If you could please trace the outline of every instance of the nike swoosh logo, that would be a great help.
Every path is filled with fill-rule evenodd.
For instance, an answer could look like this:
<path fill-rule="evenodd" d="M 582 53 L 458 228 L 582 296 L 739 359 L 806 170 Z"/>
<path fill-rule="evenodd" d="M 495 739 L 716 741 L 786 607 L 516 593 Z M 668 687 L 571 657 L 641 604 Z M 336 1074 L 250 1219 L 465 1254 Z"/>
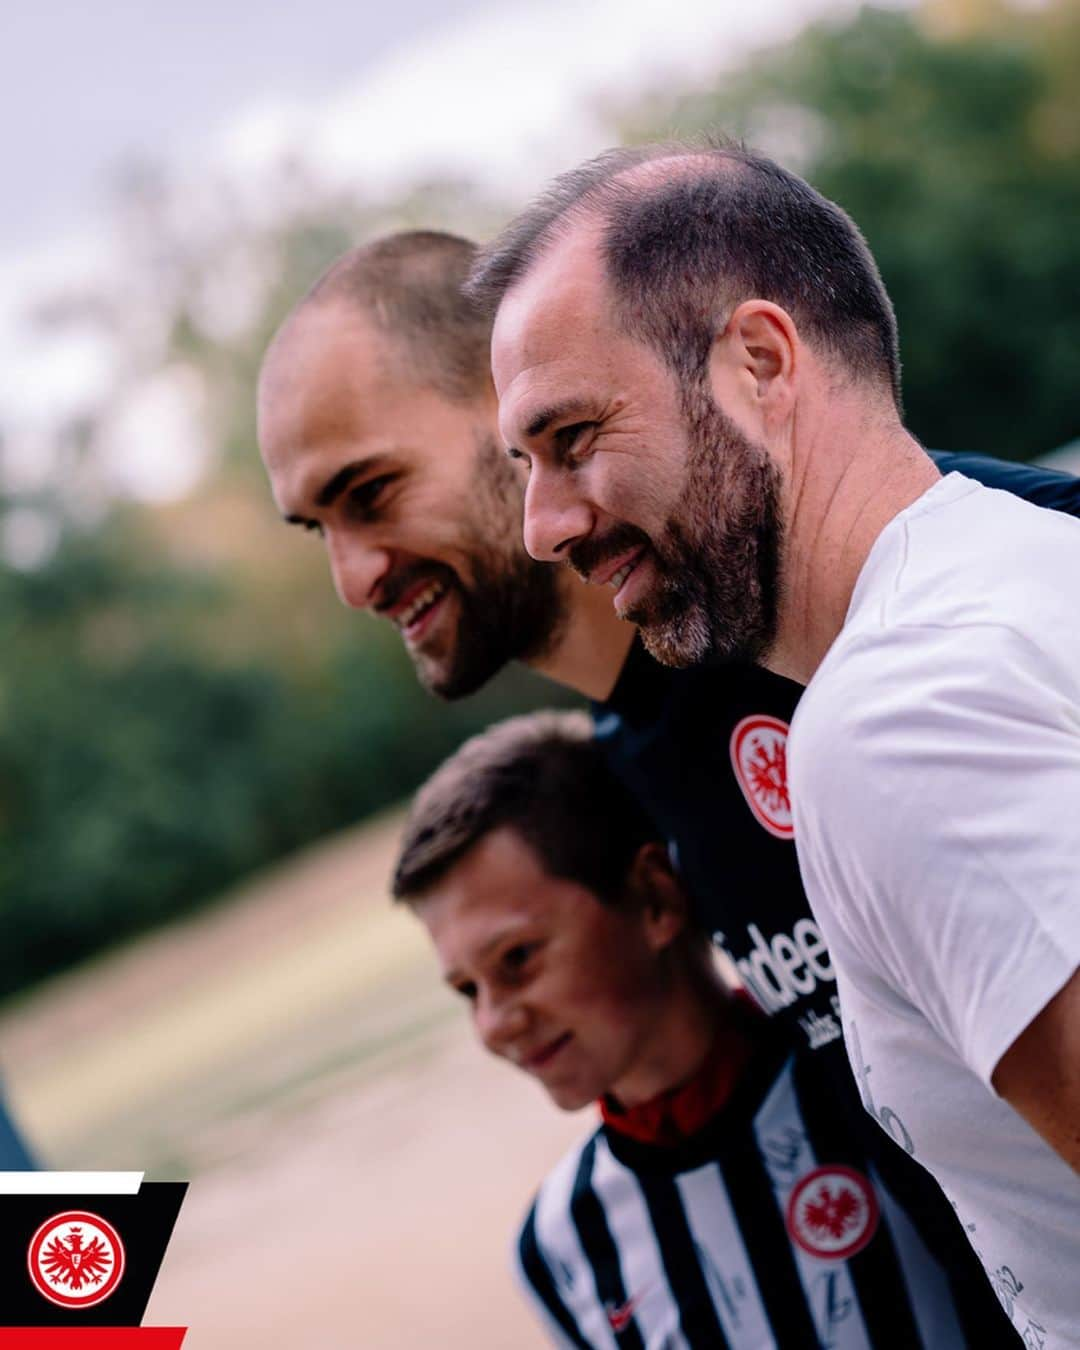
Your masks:
<path fill-rule="evenodd" d="M 631 1297 L 624 1303 L 620 1305 L 609 1303 L 605 1305 L 605 1311 L 612 1331 L 617 1335 L 626 1329 L 630 1324 L 636 1310 L 640 1305 L 642 1301 L 651 1291 L 652 1286 L 639 1294 Z"/>

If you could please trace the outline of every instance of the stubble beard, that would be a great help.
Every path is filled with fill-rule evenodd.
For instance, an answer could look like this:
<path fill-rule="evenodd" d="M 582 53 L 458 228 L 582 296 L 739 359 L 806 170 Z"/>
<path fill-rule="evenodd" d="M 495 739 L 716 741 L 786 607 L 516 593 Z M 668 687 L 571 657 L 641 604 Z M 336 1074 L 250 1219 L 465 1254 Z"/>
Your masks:
<path fill-rule="evenodd" d="M 472 576 L 468 583 L 447 568 L 449 583 L 458 597 L 459 611 L 451 649 L 446 660 L 426 659 L 421 650 L 412 656 L 418 677 L 428 690 L 449 702 L 469 695 L 481 688 L 509 662 L 538 660 L 556 645 L 565 627 L 567 603 L 556 566 L 536 562 L 526 552 L 522 538 L 523 490 L 520 479 L 491 436 L 478 436 L 474 485 L 467 516 L 462 521 L 464 548 L 472 562 Z"/>
<path fill-rule="evenodd" d="M 646 650 L 663 664 L 684 668 L 704 661 L 758 663 L 773 645 L 777 632 L 782 541 L 781 473 L 764 448 L 750 441 L 717 405 L 707 387 L 697 386 L 683 393 L 687 446 L 687 469 L 682 491 L 661 534 L 651 542 L 653 563 L 660 582 L 643 602 L 624 615 L 639 626 Z"/>

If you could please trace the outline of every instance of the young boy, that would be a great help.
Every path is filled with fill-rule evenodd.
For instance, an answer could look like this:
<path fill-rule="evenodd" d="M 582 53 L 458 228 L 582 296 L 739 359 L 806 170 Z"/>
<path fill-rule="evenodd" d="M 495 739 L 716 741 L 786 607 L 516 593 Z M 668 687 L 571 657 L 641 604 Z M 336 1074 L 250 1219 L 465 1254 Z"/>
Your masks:
<path fill-rule="evenodd" d="M 871 1346 L 956 1350 L 966 1344 L 941 1272 L 819 1083 L 792 1055 L 783 1035 L 731 995 L 716 972 L 707 938 L 689 923 L 689 901 L 652 824 L 610 772 L 586 716 L 543 713 L 504 722 L 464 745 L 419 792 L 407 825 L 394 878 L 394 895 L 410 902 L 432 938 L 446 981 L 470 1003 L 477 1035 L 488 1049 L 534 1077 L 563 1110 L 598 1104 L 600 1124 L 544 1181 L 518 1238 L 519 1269 L 556 1343 L 580 1347 L 864 1350 Z"/>

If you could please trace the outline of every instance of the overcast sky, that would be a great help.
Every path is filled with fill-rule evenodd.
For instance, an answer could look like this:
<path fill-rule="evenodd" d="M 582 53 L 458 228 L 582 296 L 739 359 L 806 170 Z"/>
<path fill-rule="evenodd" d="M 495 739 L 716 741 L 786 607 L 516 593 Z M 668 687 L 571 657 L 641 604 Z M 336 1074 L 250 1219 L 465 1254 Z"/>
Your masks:
<path fill-rule="evenodd" d="M 351 0 L 116 0 L 4 0 L 0 20 L 0 163 L 4 164 L 0 248 L 27 243 L 64 228 L 71 215 L 86 209 L 103 193 L 110 173 L 126 159 L 183 156 L 239 108 L 272 99 L 312 99 L 348 82 L 412 37 L 482 6 L 482 0 L 399 0 L 376 4 Z"/>
<path fill-rule="evenodd" d="M 763 40 L 785 36 L 823 8 L 853 8 L 856 0 L 664 0 L 382 0 L 183 0 L 3 0 L 0 21 L 0 162 L 4 167 L 0 221 L 0 255 L 17 256 L 56 235 L 79 232 L 106 200 L 110 178 L 131 161 L 191 162 L 236 126 L 263 135 L 287 123 L 351 173 L 397 170 L 418 157 L 460 159 L 459 168 L 474 169 L 503 153 L 506 169 L 523 164 L 552 127 L 574 116 L 583 91 L 628 93 L 650 65 L 660 73 L 703 62 L 710 66 Z M 579 147 L 569 137 L 565 152 L 574 157 Z"/>

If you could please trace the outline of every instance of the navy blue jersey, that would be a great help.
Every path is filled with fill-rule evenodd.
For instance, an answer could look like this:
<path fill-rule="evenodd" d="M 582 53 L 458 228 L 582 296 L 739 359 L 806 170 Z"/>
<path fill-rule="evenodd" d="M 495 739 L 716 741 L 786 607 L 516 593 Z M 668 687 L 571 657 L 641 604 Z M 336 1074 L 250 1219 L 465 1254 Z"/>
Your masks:
<path fill-rule="evenodd" d="M 609 701 L 593 705 L 596 730 L 614 771 L 640 799 L 670 842 L 699 919 L 737 967 L 745 985 L 765 1012 L 785 1022 L 795 1035 L 796 1053 L 810 1057 L 833 1084 L 837 1111 L 862 1123 L 865 1148 L 898 1193 L 906 1195 L 910 1216 L 925 1236 L 940 1235 L 939 1253 L 968 1291 L 977 1310 L 989 1286 L 934 1182 L 885 1138 L 890 1122 L 885 1111 L 878 1120 L 885 1133 L 867 1120 L 842 1044 L 834 968 L 803 891 L 794 847 L 786 775 L 786 733 L 802 687 L 757 667 L 719 665 L 677 670 L 660 666 L 635 642 Z M 944 473 L 957 469 L 979 481 L 1080 516 L 1080 480 L 1056 472 L 965 455 L 935 455 Z M 1014 1344 L 1014 1332 L 1002 1321 L 986 1344 Z M 872 1065 L 864 1065 L 867 1101 L 873 1101 Z"/>

